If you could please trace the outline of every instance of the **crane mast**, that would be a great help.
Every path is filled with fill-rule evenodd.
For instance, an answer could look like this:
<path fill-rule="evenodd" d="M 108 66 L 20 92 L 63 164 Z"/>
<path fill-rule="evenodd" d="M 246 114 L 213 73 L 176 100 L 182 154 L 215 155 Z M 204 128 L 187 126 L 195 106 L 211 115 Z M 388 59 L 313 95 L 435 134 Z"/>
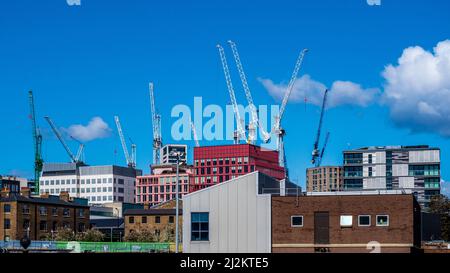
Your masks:
<path fill-rule="evenodd" d="M 84 150 L 85 146 L 84 143 L 81 142 L 72 136 L 70 136 L 71 138 L 79 144 L 79 148 L 75 157 L 76 162 L 84 162 Z"/>
<path fill-rule="evenodd" d="M 275 119 L 275 124 L 272 131 L 277 137 L 277 150 L 279 153 L 279 165 L 285 168 L 286 177 L 288 175 L 288 171 L 286 165 L 286 161 L 284 145 L 284 135 L 286 134 L 285 130 L 281 127 L 281 123 L 288 101 L 293 89 L 298 74 L 302 66 L 303 62 L 305 56 L 309 49 L 303 49 L 300 53 L 298 57 L 289 83 L 281 104 L 279 112 Z"/>
<path fill-rule="evenodd" d="M 263 128 L 259 122 L 258 113 L 256 107 L 254 103 L 244 70 L 237 47 L 237 46 L 234 42 L 230 40 L 228 42 L 232 50 L 234 58 L 244 90 L 248 104 L 250 108 L 251 114 L 252 119 L 249 125 L 249 133 L 248 142 L 253 144 L 256 140 L 256 129 L 258 126 L 263 137 L 264 142 L 267 143 L 270 139 L 270 134 Z"/>
<path fill-rule="evenodd" d="M 45 118 L 49 124 L 52 130 L 66 151 L 70 158 L 73 163 L 77 163 L 77 159 L 76 158 L 66 143 L 60 132 L 57 128 L 53 122 L 50 117 L 46 116 Z"/>
<path fill-rule="evenodd" d="M 323 157 L 327 146 L 330 134 L 331 133 L 327 132 L 324 143 L 323 147 L 321 151 L 320 155 L 316 161 L 316 163 L 315 167 L 320 167 L 322 162 Z"/>
<path fill-rule="evenodd" d="M 330 90 L 326 89 L 324 95 L 322 103 L 321 111 L 318 128 L 314 144 L 314 146 L 312 154 L 312 158 L 311 163 L 314 164 L 315 164 L 317 159 L 320 155 L 319 144 L 321 132 L 323 121 L 324 114 L 326 106 L 327 99 L 327 95 L 329 91 Z"/>
<path fill-rule="evenodd" d="M 128 166 L 134 168 L 135 166 L 133 147 L 134 143 L 132 146 L 132 156 L 130 156 L 125 139 L 120 121 L 119 117 L 117 116 L 114 117 L 122 147 L 125 157 L 126 161 Z"/>
<path fill-rule="evenodd" d="M 32 133 L 34 148 L 34 176 L 35 190 L 35 194 L 39 194 L 39 181 L 43 166 L 42 151 L 42 136 L 39 129 L 36 124 L 36 122 L 34 100 L 33 92 L 30 89 L 29 94 L 29 103 L 30 113 L 29 117 L 30 117 L 32 125 Z"/>
<path fill-rule="evenodd" d="M 157 112 L 155 105 L 154 94 L 154 85 L 153 83 L 149 83 L 150 102 L 151 108 L 152 121 L 153 137 L 153 164 L 159 164 L 160 162 L 160 150 L 162 146 L 161 125 L 161 117 Z"/>
<path fill-rule="evenodd" d="M 220 56 L 221 60 L 228 89 L 235 117 L 237 126 L 237 130 L 235 132 L 234 136 L 235 144 L 239 143 L 240 138 L 241 139 L 246 139 L 246 134 L 244 128 L 243 122 L 241 119 L 236 99 L 234 89 L 232 83 L 230 74 L 223 47 L 219 44 L 217 46 Z"/>
<path fill-rule="evenodd" d="M 194 123 L 192 121 L 190 122 L 192 133 L 193 133 L 193 137 L 195 142 L 196 147 L 199 147 L 200 146 L 196 130 Z"/>

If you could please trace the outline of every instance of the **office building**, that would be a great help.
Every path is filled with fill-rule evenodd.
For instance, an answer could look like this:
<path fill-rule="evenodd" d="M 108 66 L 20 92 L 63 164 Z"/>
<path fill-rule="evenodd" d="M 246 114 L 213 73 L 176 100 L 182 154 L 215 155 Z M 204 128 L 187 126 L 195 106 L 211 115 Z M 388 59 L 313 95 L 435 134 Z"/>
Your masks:
<path fill-rule="evenodd" d="M 1 240 L 20 240 L 27 234 L 31 240 L 47 240 L 57 233 L 59 229 L 71 229 L 76 233 L 84 231 L 89 228 L 89 207 L 86 199 L 74 198 L 70 198 L 68 192 L 60 192 L 59 196 L 55 196 L 44 194 L 39 197 L 31 196 L 31 190 L 27 188 L 22 188 L 20 193 L 12 193 L 7 189 L 2 190 L 0 197 L 0 214 L 2 218 L 0 221 L 0 236 Z"/>
<path fill-rule="evenodd" d="M 136 176 L 142 175 L 142 171 L 131 168 L 121 167 L 112 165 L 102 166 L 90 166 L 71 163 L 45 163 L 40 180 L 40 193 L 58 194 L 63 191 L 69 192 L 71 197 L 87 198 L 90 204 L 100 204 L 117 202 L 134 203 L 135 194 Z"/>
<path fill-rule="evenodd" d="M 176 165 L 152 165 L 152 175 L 139 176 L 137 177 L 136 192 L 136 202 L 140 204 L 150 205 L 150 207 L 175 199 L 176 195 Z M 193 184 L 194 178 L 192 166 L 179 166 L 179 197 L 181 197 L 189 192 L 191 185 Z"/>
<path fill-rule="evenodd" d="M 432 148 L 426 145 L 420 145 L 418 146 L 393 146 L 367 147 L 354 150 L 344 151 L 344 171 L 343 186 L 344 190 L 388 189 L 412 189 L 422 207 L 426 208 L 432 197 L 436 195 L 440 194 L 440 148 Z"/>
<path fill-rule="evenodd" d="M 306 188 L 307 192 L 325 192 L 340 191 L 342 187 L 343 175 L 343 170 L 342 166 L 319 166 L 321 167 L 308 168 L 306 171 Z"/>
<path fill-rule="evenodd" d="M 250 144 L 240 144 L 238 145 L 204 146 L 194 148 L 194 159 L 195 177 L 194 184 L 191 191 L 197 190 L 223 182 L 254 171 L 259 171 L 278 180 L 285 179 L 285 171 L 283 167 L 279 166 L 278 157 L 278 152 L 273 150 L 269 150 Z"/>

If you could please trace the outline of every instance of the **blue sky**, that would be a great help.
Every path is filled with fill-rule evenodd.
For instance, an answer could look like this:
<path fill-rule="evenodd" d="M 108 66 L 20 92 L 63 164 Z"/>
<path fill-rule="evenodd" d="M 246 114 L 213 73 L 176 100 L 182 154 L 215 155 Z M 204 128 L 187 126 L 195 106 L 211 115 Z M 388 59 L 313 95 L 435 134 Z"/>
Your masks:
<path fill-rule="evenodd" d="M 86 125 L 93 117 L 101 117 L 112 130 L 108 137 L 95 139 L 86 143 L 86 159 L 89 164 L 125 164 L 112 116 L 119 115 L 125 132 L 138 146 L 138 166 L 148 173 L 151 156 L 152 134 L 147 84 L 154 81 L 157 107 L 162 115 L 164 142 L 170 142 L 170 130 L 174 119 L 169 114 L 175 104 L 193 105 L 193 96 L 202 96 L 204 104 L 227 105 L 229 99 L 218 54 L 215 45 L 233 39 L 238 45 L 256 105 L 278 103 L 276 90 L 262 84 L 259 78 L 270 80 L 276 88 L 288 82 L 298 52 L 306 46 L 310 49 L 301 72 L 324 86 L 333 87 L 336 82 L 349 82 L 360 87 L 343 99 L 338 84 L 334 91 L 337 103 L 327 110 L 323 129 L 332 133 L 323 164 L 341 164 L 343 149 L 372 145 L 403 145 L 426 144 L 442 148 L 442 178 L 450 181 L 450 134 L 444 122 L 450 119 L 448 110 L 433 107 L 432 101 L 444 102 L 450 85 L 442 79 L 437 83 L 417 84 L 412 87 L 400 83 L 409 81 L 401 76 L 404 71 L 420 71 L 427 58 L 399 67 L 398 58 L 411 56 L 403 51 L 410 46 L 421 46 L 425 57 L 440 42 L 450 39 L 450 3 L 446 1 L 382 1 L 381 6 L 368 6 L 365 0 L 245 1 L 167 1 L 81 0 L 81 6 L 68 6 L 65 0 L 41 1 L 14 0 L 3 3 L 0 9 L 0 100 L 1 104 L 0 173 L 32 176 L 33 160 L 31 132 L 28 111 L 27 91 L 33 88 L 39 124 L 44 134 L 44 160 L 50 162 L 69 160 L 63 149 L 52 135 L 43 117 L 48 114 L 58 126 L 67 128 L 75 124 Z M 319 106 L 298 100 L 288 105 L 283 123 L 287 131 L 286 146 L 291 178 L 304 184 L 305 168 L 308 167 L 319 115 Z M 237 76 L 233 74 L 238 101 L 244 104 L 245 98 Z M 358 103 L 356 95 L 375 90 L 368 103 Z M 390 63 L 397 73 L 387 75 L 382 73 Z M 426 95 L 424 89 L 432 85 L 436 93 Z M 308 101 L 320 93 L 308 90 Z M 299 82 L 297 94 L 301 99 L 303 86 Z M 444 50 L 439 57 L 446 58 L 450 53 Z M 71 148 L 76 151 L 76 143 L 69 141 Z M 422 112 L 410 111 L 419 105 Z M 400 105 L 402 101 L 408 102 L 406 108 Z M 415 90 L 411 94 L 407 92 L 409 87 Z M 234 71 L 233 61 L 229 59 L 230 65 Z M 202 141 L 201 145 L 215 144 Z"/>

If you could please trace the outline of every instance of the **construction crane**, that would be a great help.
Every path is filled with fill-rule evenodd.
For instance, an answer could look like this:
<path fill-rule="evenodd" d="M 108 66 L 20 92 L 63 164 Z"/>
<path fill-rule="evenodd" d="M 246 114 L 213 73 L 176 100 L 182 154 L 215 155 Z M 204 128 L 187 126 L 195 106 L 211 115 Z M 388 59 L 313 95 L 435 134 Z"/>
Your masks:
<path fill-rule="evenodd" d="M 234 58 L 244 90 L 248 104 L 250 108 L 251 114 L 251 121 L 249 124 L 249 131 L 248 142 L 253 144 L 256 140 L 256 129 L 258 126 L 263 137 L 263 141 L 266 143 L 270 140 L 270 134 L 266 132 L 266 131 L 260 123 L 258 116 L 258 112 L 254 103 L 251 93 L 241 61 L 239 53 L 236 45 L 232 40 L 228 41 L 228 42 L 232 50 Z"/>
<path fill-rule="evenodd" d="M 62 136 L 62 135 L 50 117 L 47 116 L 43 118 L 45 118 L 49 124 L 52 130 L 60 142 L 70 158 L 72 163 L 82 163 L 79 157 L 74 155 L 70 149 Z M 85 148 L 81 148 L 81 146 L 79 150 L 83 151 L 82 150 Z M 80 157 L 82 153 L 79 153 Z"/>
<path fill-rule="evenodd" d="M 283 138 L 286 133 L 284 129 L 281 127 L 281 123 L 288 101 L 293 89 L 296 80 L 304 59 L 305 54 L 308 52 L 308 49 L 303 49 L 300 53 L 298 57 L 289 83 L 283 99 L 281 104 L 279 113 L 275 118 L 275 124 L 271 132 L 277 136 L 277 150 L 279 153 L 279 165 L 285 168 L 286 177 L 288 177 L 288 171 L 286 165 L 286 160 L 284 148 L 284 142 Z"/>
<path fill-rule="evenodd" d="M 132 151 L 131 157 L 128 151 L 127 145 L 125 139 L 120 121 L 119 117 L 117 116 L 116 116 L 114 117 L 119 136 L 123 150 L 128 167 L 133 168 L 137 167 L 136 166 L 135 156 L 136 145 L 134 144 L 131 145 Z"/>
<path fill-rule="evenodd" d="M 30 112 L 29 117 L 32 123 L 32 132 L 34 148 L 34 176 L 35 190 L 35 194 L 39 194 L 39 181 L 43 166 L 42 151 L 42 136 L 39 129 L 36 124 L 36 122 L 34 100 L 33 92 L 30 89 L 29 94 L 29 102 Z"/>
<path fill-rule="evenodd" d="M 318 128 L 314 144 L 314 147 L 312 153 L 312 158 L 311 163 L 316 165 L 317 167 L 317 162 L 320 166 L 320 158 L 321 152 L 319 149 L 319 144 L 321 132 L 323 121 L 324 114 L 326 106 L 327 99 L 327 95 L 329 91 L 327 88 L 324 93 L 324 94 L 320 116 Z M 327 134 L 326 142 L 328 139 L 329 134 Z M 325 144 L 324 147 L 325 149 Z"/>
<path fill-rule="evenodd" d="M 155 105 L 154 94 L 154 85 L 153 83 L 149 83 L 150 102 L 151 106 L 152 123 L 153 131 L 153 164 L 160 164 L 160 150 L 162 146 L 161 125 L 161 117 L 157 112 Z"/>
<path fill-rule="evenodd" d="M 85 144 L 80 141 L 72 136 L 70 136 L 71 138 L 79 144 L 79 148 L 75 157 L 76 161 L 79 162 L 83 162 L 85 161 L 84 156 L 84 152 Z"/>
<path fill-rule="evenodd" d="M 195 142 L 196 147 L 199 147 L 200 146 L 196 130 L 194 123 L 191 121 L 190 123 L 192 132 L 193 134 L 193 138 Z"/>
<path fill-rule="evenodd" d="M 320 155 L 316 161 L 315 167 L 320 167 L 322 162 L 323 157 L 327 146 L 330 134 L 331 133 L 327 132 L 327 135 L 326 135 L 323 147 L 321 150 L 321 151 Z"/>
<path fill-rule="evenodd" d="M 241 119 L 237 103 L 234 90 L 232 83 L 230 74 L 225 54 L 223 47 L 219 44 L 217 46 L 220 56 L 223 68 L 227 86 L 229 93 L 232 106 L 236 121 L 237 127 L 236 131 L 234 133 L 234 144 L 238 144 L 241 139 L 247 140 L 246 134 L 243 123 L 243 120 Z"/>
<path fill-rule="evenodd" d="M 137 145 L 133 142 L 131 138 L 129 138 L 129 139 L 131 143 L 131 157 L 133 164 L 132 163 L 132 168 L 136 168 L 137 164 Z"/>

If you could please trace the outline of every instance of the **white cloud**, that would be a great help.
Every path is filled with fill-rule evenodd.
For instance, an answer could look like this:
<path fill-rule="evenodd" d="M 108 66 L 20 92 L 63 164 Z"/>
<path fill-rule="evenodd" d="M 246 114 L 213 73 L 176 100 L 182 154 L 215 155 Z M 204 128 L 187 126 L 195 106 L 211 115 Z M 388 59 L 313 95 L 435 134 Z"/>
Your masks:
<path fill-rule="evenodd" d="M 401 127 L 407 128 L 417 132 L 436 132 L 441 135 L 450 138 L 450 40 L 446 40 L 437 44 L 432 53 L 418 46 L 406 48 L 403 52 L 396 65 L 391 64 L 386 66 L 382 74 L 386 81 L 383 102 L 390 107 L 391 117 L 395 124 Z"/>
<path fill-rule="evenodd" d="M 90 121 L 86 126 L 79 124 L 70 126 L 67 130 L 68 134 L 81 141 L 91 141 L 96 139 L 105 138 L 110 136 L 111 130 L 106 122 L 102 118 L 98 117 L 93 117 Z"/>
<path fill-rule="evenodd" d="M 348 81 L 335 81 L 330 88 L 328 99 L 328 107 L 336 107 L 342 105 L 353 105 L 365 107 L 372 103 L 380 92 L 377 88 L 363 89 L 361 85 Z M 290 102 L 298 103 L 299 102 L 305 102 L 315 105 L 321 105 L 324 91 L 327 87 L 322 83 L 314 80 L 308 75 L 304 75 L 296 80 L 290 97 Z M 287 88 L 287 84 L 284 83 L 276 84 L 270 79 L 258 79 L 268 91 L 271 96 L 278 100 L 282 100 Z"/>

